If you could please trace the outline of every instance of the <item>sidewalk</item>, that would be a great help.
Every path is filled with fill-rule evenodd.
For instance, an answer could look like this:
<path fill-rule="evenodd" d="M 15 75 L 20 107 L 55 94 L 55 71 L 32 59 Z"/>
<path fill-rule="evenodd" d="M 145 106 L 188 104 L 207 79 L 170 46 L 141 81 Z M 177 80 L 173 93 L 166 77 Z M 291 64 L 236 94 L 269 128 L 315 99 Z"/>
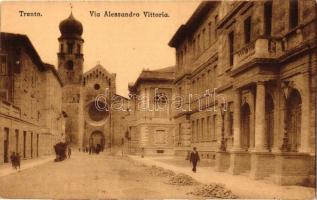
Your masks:
<path fill-rule="evenodd" d="M 182 166 L 178 163 L 186 162 L 183 159 L 181 160 L 177 158 L 169 157 L 146 157 L 142 158 L 139 156 L 128 156 L 133 160 L 140 162 L 146 165 L 152 166 L 153 165 L 167 169 L 169 169 L 177 173 L 183 173 L 189 175 L 195 179 L 199 182 L 207 184 L 210 183 L 219 183 L 224 184 L 228 188 L 235 194 L 239 196 L 239 198 L 268 198 L 291 199 L 315 199 L 315 189 L 306 187 L 298 186 L 280 186 L 270 182 L 262 180 L 253 180 L 247 176 L 239 175 L 232 175 L 228 173 L 219 172 L 215 172 L 212 167 L 202 166 L 204 167 L 198 165 L 198 169 L 197 173 L 193 173 L 189 164 L 186 164 Z M 185 163 L 189 163 L 188 161 Z"/>
<path fill-rule="evenodd" d="M 21 167 L 20 171 L 22 171 L 26 169 L 32 168 L 36 166 L 41 165 L 48 162 L 52 161 L 53 162 L 55 158 L 55 155 L 51 155 L 47 156 L 43 156 L 38 158 L 29 159 L 25 160 L 21 160 Z M 11 163 L 0 164 L 0 177 L 6 176 L 12 174 L 19 172 L 18 170 L 13 169 Z"/>

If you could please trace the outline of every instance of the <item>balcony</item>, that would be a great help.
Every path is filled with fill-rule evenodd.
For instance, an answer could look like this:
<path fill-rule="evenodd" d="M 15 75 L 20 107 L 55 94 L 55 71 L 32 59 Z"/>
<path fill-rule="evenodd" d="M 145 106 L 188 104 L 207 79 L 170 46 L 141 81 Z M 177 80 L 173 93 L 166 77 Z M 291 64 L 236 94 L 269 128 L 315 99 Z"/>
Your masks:
<path fill-rule="evenodd" d="M 254 59 L 259 58 L 276 58 L 277 54 L 277 49 L 280 49 L 280 43 L 277 41 L 270 39 L 262 38 L 258 38 L 258 39 L 248 44 L 234 53 L 234 68 L 237 68 L 242 65 L 249 62 Z"/>
<path fill-rule="evenodd" d="M 234 54 L 234 69 L 235 69 L 255 59 L 277 59 L 281 56 L 302 45 L 304 41 L 303 36 L 302 28 L 297 28 L 284 35 L 283 37 L 274 37 L 262 36 L 236 51 Z"/>
<path fill-rule="evenodd" d="M 19 118 L 21 117 L 21 112 L 19 108 L 10 103 L 6 101 L 0 101 L 0 113 L 8 116 Z"/>

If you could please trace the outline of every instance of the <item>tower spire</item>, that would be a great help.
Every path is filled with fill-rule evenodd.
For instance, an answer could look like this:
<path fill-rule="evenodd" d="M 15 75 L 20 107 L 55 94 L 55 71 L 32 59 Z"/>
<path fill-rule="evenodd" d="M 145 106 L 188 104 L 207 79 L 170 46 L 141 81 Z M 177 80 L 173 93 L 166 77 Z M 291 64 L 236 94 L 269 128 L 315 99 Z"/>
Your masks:
<path fill-rule="evenodd" d="M 70 1 L 70 8 L 71 14 L 72 16 L 72 11 L 73 7 L 72 3 Z"/>

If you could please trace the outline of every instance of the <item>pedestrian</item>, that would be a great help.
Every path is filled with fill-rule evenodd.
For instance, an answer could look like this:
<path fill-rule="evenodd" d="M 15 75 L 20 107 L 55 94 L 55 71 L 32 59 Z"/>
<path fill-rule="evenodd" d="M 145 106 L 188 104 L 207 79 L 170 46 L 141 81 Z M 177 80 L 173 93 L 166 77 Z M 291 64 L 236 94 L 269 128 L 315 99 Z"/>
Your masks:
<path fill-rule="evenodd" d="M 144 147 L 142 147 L 141 150 L 141 158 L 145 157 L 144 156 Z"/>
<path fill-rule="evenodd" d="M 196 170 L 197 162 L 200 161 L 200 158 L 196 147 L 193 147 L 193 150 L 190 155 L 190 162 L 191 162 L 193 167 L 192 170 L 195 174 L 196 172 Z"/>
<path fill-rule="evenodd" d="M 15 170 L 16 166 L 16 156 L 15 152 L 12 152 L 10 158 L 12 166 L 12 168 L 14 168 Z"/>
<path fill-rule="evenodd" d="M 70 158 L 71 154 L 71 147 L 69 145 L 68 150 L 68 158 Z"/>
<path fill-rule="evenodd" d="M 20 163 L 21 165 L 20 161 L 21 163 L 21 158 L 19 153 L 17 153 L 16 156 L 16 165 L 20 171 Z"/>

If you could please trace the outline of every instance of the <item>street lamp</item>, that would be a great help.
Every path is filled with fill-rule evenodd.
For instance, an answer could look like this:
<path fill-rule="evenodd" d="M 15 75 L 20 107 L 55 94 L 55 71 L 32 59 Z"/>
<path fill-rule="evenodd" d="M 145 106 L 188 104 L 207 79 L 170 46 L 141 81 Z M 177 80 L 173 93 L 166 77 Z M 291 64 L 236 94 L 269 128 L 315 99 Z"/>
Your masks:
<path fill-rule="evenodd" d="M 226 151 L 226 147 L 224 135 L 224 124 L 225 110 L 225 106 L 223 102 L 221 105 L 220 103 L 220 111 L 222 120 L 221 135 L 221 142 L 219 147 L 219 151 L 224 152 Z"/>

